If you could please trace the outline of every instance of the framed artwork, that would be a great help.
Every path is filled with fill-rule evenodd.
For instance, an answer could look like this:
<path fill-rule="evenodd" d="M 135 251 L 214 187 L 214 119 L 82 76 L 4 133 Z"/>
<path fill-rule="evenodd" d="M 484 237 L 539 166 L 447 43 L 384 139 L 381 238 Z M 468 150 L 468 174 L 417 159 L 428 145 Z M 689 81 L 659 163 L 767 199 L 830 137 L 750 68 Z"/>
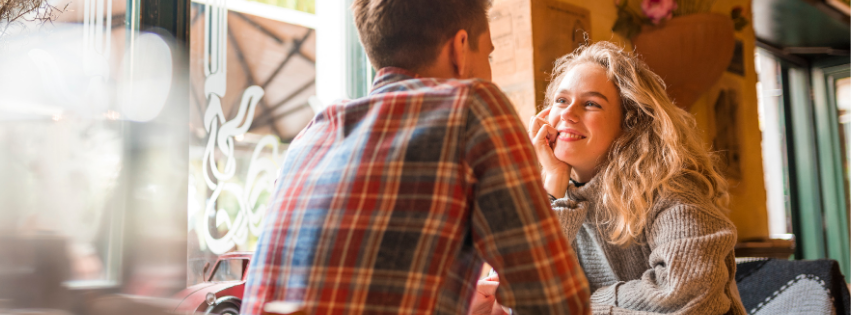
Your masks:
<path fill-rule="evenodd" d="M 713 148 L 719 156 L 721 164 L 719 168 L 728 179 L 741 180 L 742 177 L 741 164 L 740 137 L 738 117 L 738 110 L 740 106 L 740 93 L 734 89 L 721 89 L 714 106 L 715 112 L 716 135 L 713 141 Z"/>

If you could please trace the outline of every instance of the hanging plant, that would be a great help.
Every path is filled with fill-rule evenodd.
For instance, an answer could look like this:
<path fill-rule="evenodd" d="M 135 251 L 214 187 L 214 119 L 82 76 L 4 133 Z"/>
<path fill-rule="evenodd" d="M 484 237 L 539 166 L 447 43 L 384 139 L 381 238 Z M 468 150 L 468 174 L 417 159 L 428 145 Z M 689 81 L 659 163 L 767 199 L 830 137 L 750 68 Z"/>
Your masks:
<path fill-rule="evenodd" d="M 644 26 L 650 26 L 663 25 L 667 21 L 675 17 L 701 13 L 709 13 L 716 0 L 692 0 L 688 1 L 678 0 L 642 0 L 638 1 L 632 0 L 615 0 L 618 12 L 618 17 L 611 30 L 627 39 L 631 39 L 643 30 Z M 731 17 L 738 32 L 750 22 L 742 15 L 742 7 L 735 7 L 731 13 Z"/>
<path fill-rule="evenodd" d="M 687 109 L 704 93 L 710 89 L 729 66 L 735 46 L 734 32 L 742 30 L 748 23 L 740 7 L 734 8 L 729 15 L 710 12 L 716 0 L 616 0 L 618 18 L 611 30 L 630 40 L 634 50 L 654 72 L 665 80 L 667 94 L 678 106 Z"/>
<path fill-rule="evenodd" d="M 0 21 L 11 22 L 40 7 L 44 0 L 0 0 Z"/>
<path fill-rule="evenodd" d="M 671 19 L 673 13 L 678 7 L 677 3 L 673 0 L 644 0 L 641 4 L 641 8 L 643 12 L 650 20 L 654 24 L 658 24 L 662 21 Z"/>
<path fill-rule="evenodd" d="M 33 22 L 34 21 L 43 23 L 55 20 L 67 7 L 67 4 L 62 10 L 45 0 L 0 0 L 0 38 L 4 35 L 8 29 L 14 22 L 27 21 Z"/>

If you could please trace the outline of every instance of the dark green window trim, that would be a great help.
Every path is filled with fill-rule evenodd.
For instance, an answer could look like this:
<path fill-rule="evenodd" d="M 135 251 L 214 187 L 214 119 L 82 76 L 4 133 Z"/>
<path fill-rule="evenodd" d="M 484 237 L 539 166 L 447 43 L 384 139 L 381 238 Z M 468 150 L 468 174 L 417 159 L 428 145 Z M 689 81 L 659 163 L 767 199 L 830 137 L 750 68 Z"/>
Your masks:
<path fill-rule="evenodd" d="M 838 122 L 836 117 L 835 80 L 849 76 L 849 66 L 847 58 L 840 58 L 811 61 L 795 56 L 785 55 L 768 49 L 780 62 L 783 93 L 781 117 L 787 142 L 788 173 L 792 226 L 796 239 L 795 259 L 816 259 L 829 258 L 837 261 L 847 281 L 851 282 L 851 258 L 849 245 L 848 210 L 844 197 L 845 186 L 842 175 L 842 156 L 840 151 Z"/>
<path fill-rule="evenodd" d="M 827 257 L 838 261 L 841 269 L 846 276 L 846 281 L 851 281 L 851 257 L 849 256 L 848 209 L 845 198 L 845 190 L 850 188 L 844 184 L 841 147 L 839 133 L 839 124 L 837 114 L 837 101 L 835 97 L 835 84 L 836 80 L 850 76 L 848 60 L 844 58 L 844 65 L 822 67 L 815 64 L 812 69 L 813 98 L 816 126 L 816 134 L 818 142 L 818 151 L 822 191 L 821 196 L 823 201 L 824 225 L 826 240 Z"/>
<path fill-rule="evenodd" d="M 822 211 L 821 189 L 819 177 L 818 156 L 816 150 L 815 130 L 812 107 L 810 100 L 810 79 L 805 67 L 799 67 L 783 62 L 782 69 L 785 111 L 790 114 L 788 118 L 787 141 L 791 142 L 790 161 L 794 161 L 794 170 L 790 170 L 790 185 L 796 187 L 793 191 L 796 200 L 793 204 L 793 221 L 797 221 L 795 234 L 797 243 L 796 258 L 809 259 L 825 258 L 824 221 Z"/>

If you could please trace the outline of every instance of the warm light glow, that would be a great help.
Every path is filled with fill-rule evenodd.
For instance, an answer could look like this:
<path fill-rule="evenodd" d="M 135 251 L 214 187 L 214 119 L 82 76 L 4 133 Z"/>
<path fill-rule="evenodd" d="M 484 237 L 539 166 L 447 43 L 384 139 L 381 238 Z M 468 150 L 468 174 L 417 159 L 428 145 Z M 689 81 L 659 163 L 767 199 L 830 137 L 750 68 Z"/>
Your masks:
<path fill-rule="evenodd" d="M 165 105 L 172 83 L 172 56 L 169 46 L 159 35 L 151 33 L 143 33 L 137 38 L 133 48 L 125 53 L 123 64 L 124 69 L 129 69 L 132 60 L 133 69 L 128 74 L 127 79 L 119 82 L 118 91 L 121 96 L 120 103 L 122 116 L 130 120 L 142 122 L 149 121 L 157 117 Z M 135 59 L 130 59 L 130 53 L 135 53 Z"/>
<path fill-rule="evenodd" d="M 105 118 L 109 119 L 110 120 L 116 120 L 120 118 L 120 114 L 119 113 L 115 111 L 110 110 L 103 114 Z"/>

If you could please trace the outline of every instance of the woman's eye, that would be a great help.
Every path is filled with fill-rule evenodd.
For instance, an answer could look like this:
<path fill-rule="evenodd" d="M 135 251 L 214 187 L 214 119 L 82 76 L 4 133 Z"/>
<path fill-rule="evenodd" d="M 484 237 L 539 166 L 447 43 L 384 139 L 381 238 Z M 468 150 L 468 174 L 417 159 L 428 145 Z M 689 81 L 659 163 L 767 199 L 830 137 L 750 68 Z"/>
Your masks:
<path fill-rule="evenodd" d="M 586 106 L 597 107 L 597 108 L 601 108 L 602 107 L 598 104 L 594 102 L 589 101 L 585 103 Z"/>
<path fill-rule="evenodd" d="M 562 104 L 566 103 L 568 101 L 564 98 L 559 98 L 557 99 L 556 99 L 555 103 Z"/>

